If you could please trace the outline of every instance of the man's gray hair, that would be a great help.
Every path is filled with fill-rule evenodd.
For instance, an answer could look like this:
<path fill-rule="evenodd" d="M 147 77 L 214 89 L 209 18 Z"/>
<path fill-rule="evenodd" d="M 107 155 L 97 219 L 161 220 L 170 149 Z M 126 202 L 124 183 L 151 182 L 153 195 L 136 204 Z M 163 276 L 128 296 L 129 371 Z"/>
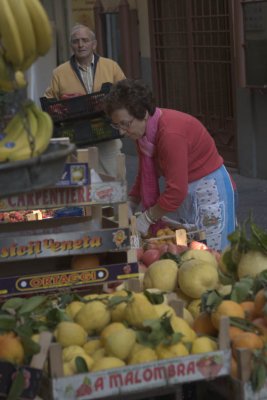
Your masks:
<path fill-rule="evenodd" d="M 75 24 L 72 29 L 70 35 L 70 43 L 72 42 L 72 38 L 75 33 L 79 30 L 84 28 L 88 30 L 88 37 L 92 40 L 96 40 L 95 34 L 88 26 L 81 24 L 77 23 L 79 24 Z"/>

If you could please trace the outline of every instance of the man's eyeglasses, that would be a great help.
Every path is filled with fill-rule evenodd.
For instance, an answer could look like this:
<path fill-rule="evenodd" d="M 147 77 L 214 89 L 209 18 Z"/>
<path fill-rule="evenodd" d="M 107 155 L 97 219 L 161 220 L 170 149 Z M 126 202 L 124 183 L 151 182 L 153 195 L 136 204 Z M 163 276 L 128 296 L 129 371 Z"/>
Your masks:
<path fill-rule="evenodd" d="M 132 124 L 135 119 L 134 117 L 132 120 L 128 121 L 123 121 L 119 123 L 110 123 L 110 126 L 117 130 L 126 130 L 130 128 Z"/>

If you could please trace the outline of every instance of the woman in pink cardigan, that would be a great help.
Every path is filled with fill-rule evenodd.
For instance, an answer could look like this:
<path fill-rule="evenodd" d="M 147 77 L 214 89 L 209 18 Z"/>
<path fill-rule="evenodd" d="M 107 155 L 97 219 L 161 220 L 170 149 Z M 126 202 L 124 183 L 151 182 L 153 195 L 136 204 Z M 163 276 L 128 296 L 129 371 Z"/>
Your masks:
<path fill-rule="evenodd" d="M 205 229 L 208 247 L 220 251 L 228 244 L 227 237 L 235 228 L 235 207 L 234 190 L 231 179 L 216 148 L 214 141 L 200 121 L 190 115 L 172 109 L 157 108 L 154 103 L 153 96 L 149 87 L 140 81 L 126 79 L 120 81 L 114 85 L 110 93 L 106 96 L 104 105 L 106 113 L 112 120 L 112 125 L 118 129 L 122 135 L 136 141 L 139 159 L 139 167 L 135 182 L 129 193 L 129 204 L 134 212 L 140 203 L 143 211 L 137 219 L 137 228 L 143 236 L 147 235 L 149 228 L 158 222 L 167 213 L 177 211 L 177 220 L 183 223 L 193 224 L 197 229 Z M 160 194 L 159 183 L 160 176 L 165 177 L 165 189 Z"/>

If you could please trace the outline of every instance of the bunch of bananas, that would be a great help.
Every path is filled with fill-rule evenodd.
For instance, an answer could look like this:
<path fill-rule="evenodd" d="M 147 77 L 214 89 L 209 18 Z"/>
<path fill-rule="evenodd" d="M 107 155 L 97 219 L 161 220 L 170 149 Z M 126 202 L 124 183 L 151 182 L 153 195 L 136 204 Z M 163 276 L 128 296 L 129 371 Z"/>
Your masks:
<path fill-rule="evenodd" d="M 0 42 L 1 46 L 0 65 L 0 89 L 5 90 L 13 85 L 15 90 L 19 86 L 24 79 L 23 72 L 31 66 L 39 56 L 45 55 L 51 46 L 52 40 L 52 30 L 51 25 L 45 10 L 39 0 L 0 0 Z M 7 86 L 3 83 L 6 82 Z M 18 73 L 15 71 L 21 71 Z"/>
<path fill-rule="evenodd" d="M 6 127 L 0 134 L 0 162 L 24 160 L 41 155 L 47 148 L 53 132 L 53 123 L 51 117 L 47 113 L 42 111 L 33 101 L 29 100 L 24 104 L 22 105 L 20 111 L 15 114 Z"/>
<path fill-rule="evenodd" d="M 0 54 L 0 90 L 1 90 L 5 92 L 10 92 L 17 89 L 21 89 L 25 87 L 26 87 L 27 83 L 23 72 L 19 70 L 15 71 L 14 70 L 10 64 L 5 61 L 2 54 Z"/>

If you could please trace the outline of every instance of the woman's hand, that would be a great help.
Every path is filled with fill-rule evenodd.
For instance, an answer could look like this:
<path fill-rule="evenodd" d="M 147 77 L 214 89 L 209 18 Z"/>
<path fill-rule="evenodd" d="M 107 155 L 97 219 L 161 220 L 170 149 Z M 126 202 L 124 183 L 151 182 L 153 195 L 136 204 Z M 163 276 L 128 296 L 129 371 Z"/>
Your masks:
<path fill-rule="evenodd" d="M 143 236 L 147 236 L 149 228 L 151 223 L 148 221 L 146 211 L 145 211 L 137 217 L 136 223 L 137 229 L 140 233 Z"/>

